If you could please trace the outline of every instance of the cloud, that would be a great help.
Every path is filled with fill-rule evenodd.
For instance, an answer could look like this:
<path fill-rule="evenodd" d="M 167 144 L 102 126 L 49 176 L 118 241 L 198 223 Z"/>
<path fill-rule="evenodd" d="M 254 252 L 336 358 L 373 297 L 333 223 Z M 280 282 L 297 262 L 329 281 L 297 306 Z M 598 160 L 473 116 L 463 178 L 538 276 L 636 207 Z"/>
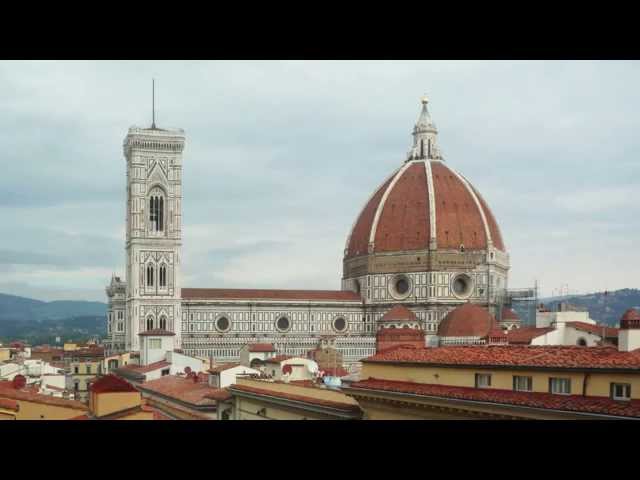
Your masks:
<path fill-rule="evenodd" d="M 466 176 L 483 194 L 498 220 L 512 259 L 511 286 L 528 286 L 537 278 L 549 290 L 570 278 L 585 288 L 638 286 L 629 266 L 639 259 L 630 245 L 640 234 L 637 202 L 640 144 L 638 138 L 640 99 L 635 92 L 640 73 L 639 62 L 301 61 L 215 61 L 140 61 L 0 62 L 0 140 L 3 146 L 0 181 L 0 267 L 5 287 L 14 292 L 71 295 L 104 300 L 104 287 L 114 270 L 124 275 L 125 167 L 121 144 L 129 126 L 150 124 L 150 77 L 157 78 L 157 121 L 160 126 L 178 126 L 186 129 L 183 214 L 184 284 L 190 286 L 339 288 L 344 242 L 354 220 L 371 192 L 405 159 L 422 94 L 427 93 L 447 163 Z"/>

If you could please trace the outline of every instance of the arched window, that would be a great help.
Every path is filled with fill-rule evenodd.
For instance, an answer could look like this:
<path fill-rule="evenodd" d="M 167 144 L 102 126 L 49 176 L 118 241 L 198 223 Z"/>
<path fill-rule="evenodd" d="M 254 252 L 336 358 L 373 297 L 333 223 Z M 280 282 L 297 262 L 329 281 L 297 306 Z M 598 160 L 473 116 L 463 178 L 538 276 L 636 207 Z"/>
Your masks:
<path fill-rule="evenodd" d="M 159 286 L 162 287 L 166 287 L 166 264 L 165 266 L 164 264 L 160 266 L 159 273 Z"/>
<path fill-rule="evenodd" d="M 424 158 L 424 141 L 422 138 L 420 141 L 420 158 Z"/>
<path fill-rule="evenodd" d="M 149 264 L 147 267 L 147 286 L 153 286 L 154 284 L 154 270 L 153 265 Z"/>
<path fill-rule="evenodd" d="M 160 329 L 166 330 L 167 328 L 167 320 L 165 316 L 164 315 L 160 317 L 159 324 Z"/>
<path fill-rule="evenodd" d="M 161 190 L 159 188 L 155 188 L 151 193 L 149 200 L 149 209 L 150 229 L 154 232 L 162 232 L 164 229 L 164 197 Z"/>
<path fill-rule="evenodd" d="M 147 330 L 153 330 L 153 317 L 151 316 L 150 315 L 147 319 Z"/>

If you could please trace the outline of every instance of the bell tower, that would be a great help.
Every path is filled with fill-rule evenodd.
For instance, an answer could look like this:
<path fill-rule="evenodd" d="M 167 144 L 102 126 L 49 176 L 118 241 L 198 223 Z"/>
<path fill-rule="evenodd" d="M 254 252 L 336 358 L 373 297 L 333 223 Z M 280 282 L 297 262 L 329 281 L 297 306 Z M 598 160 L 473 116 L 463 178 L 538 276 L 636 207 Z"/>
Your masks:
<path fill-rule="evenodd" d="M 181 263 L 182 155 L 185 143 L 184 131 L 180 129 L 162 129 L 155 126 L 155 118 L 150 128 L 131 127 L 124 141 L 123 148 L 127 166 L 126 249 L 126 315 L 127 319 L 126 340 L 126 349 L 136 351 L 140 349 L 139 333 L 160 329 L 175 333 L 175 348 L 181 348 L 181 292 L 180 267 Z"/>

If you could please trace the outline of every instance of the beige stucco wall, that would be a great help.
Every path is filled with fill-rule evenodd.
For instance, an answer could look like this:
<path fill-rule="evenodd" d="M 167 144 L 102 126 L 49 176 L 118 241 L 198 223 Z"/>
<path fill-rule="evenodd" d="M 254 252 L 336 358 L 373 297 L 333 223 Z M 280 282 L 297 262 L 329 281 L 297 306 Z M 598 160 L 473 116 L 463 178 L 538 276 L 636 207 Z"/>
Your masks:
<path fill-rule="evenodd" d="M 236 415 L 236 419 L 241 420 L 311 420 L 328 419 L 333 418 L 329 416 L 297 409 L 278 406 L 266 402 L 244 399 L 236 397 L 235 409 Z M 266 410 L 264 415 L 255 414 L 263 408 Z"/>
<path fill-rule="evenodd" d="M 549 377 L 571 378 L 571 394 L 582 394 L 585 377 L 585 373 L 560 371 L 547 371 L 519 370 L 454 368 L 387 365 L 368 363 L 364 363 L 362 368 L 361 379 L 372 377 L 380 379 L 465 387 L 475 387 L 475 373 L 491 373 L 491 388 L 513 390 L 513 376 L 532 376 L 532 388 L 534 392 L 549 392 Z M 631 383 L 631 395 L 633 399 L 640 399 L 640 374 L 628 373 L 624 374 L 596 373 L 587 373 L 587 382 L 586 395 L 609 397 L 610 393 L 610 383 Z"/>
<path fill-rule="evenodd" d="M 141 404 L 141 396 L 139 392 L 116 392 L 112 393 L 91 394 L 91 408 L 95 415 L 99 417 L 138 406 Z"/>
<path fill-rule="evenodd" d="M 16 420 L 63 420 L 86 414 L 87 411 L 79 408 L 63 407 L 38 403 L 22 400 L 16 400 L 19 404 L 19 410 L 16 414 Z"/>

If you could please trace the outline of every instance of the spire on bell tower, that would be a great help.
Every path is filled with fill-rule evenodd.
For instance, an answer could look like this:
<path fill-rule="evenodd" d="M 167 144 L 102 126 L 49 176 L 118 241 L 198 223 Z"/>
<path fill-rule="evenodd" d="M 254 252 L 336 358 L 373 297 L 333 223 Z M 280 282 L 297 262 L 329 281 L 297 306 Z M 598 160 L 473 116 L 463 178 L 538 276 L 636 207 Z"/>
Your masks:
<path fill-rule="evenodd" d="M 152 122 L 151 129 L 156 129 L 155 120 L 155 79 L 152 79 Z"/>
<path fill-rule="evenodd" d="M 409 152 L 407 160 L 426 159 L 435 159 L 442 160 L 442 156 L 439 148 L 437 144 L 437 128 L 431 117 L 427 106 L 429 101 L 426 95 L 421 98 L 422 109 L 413 130 L 412 134 L 414 138 L 413 145 Z"/>

